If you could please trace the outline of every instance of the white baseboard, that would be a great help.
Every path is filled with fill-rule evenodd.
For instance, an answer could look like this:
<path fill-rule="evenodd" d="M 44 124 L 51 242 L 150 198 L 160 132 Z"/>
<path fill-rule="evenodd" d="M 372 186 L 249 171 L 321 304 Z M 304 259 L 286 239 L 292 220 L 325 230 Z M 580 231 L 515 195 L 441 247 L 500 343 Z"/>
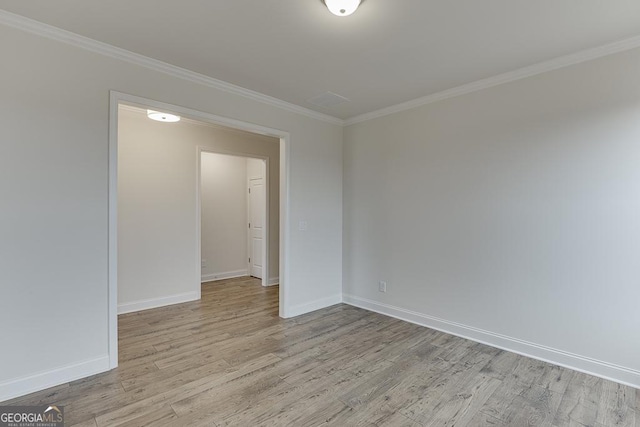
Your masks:
<path fill-rule="evenodd" d="M 342 294 L 338 294 L 332 296 L 316 300 L 309 303 L 293 306 L 286 310 L 285 317 L 287 318 L 294 317 L 311 312 L 328 307 L 338 304 L 342 302 Z"/>
<path fill-rule="evenodd" d="M 271 277 L 273 278 L 269 278 L 267 282 L 267 286 L 271 286 L 278 285 L 279 283 L 279 277 Z"/>
<path fill-rule="evenodd" d="M 170 296 L 132 302 L 120 304 L 118 306 L 118 314 L 124 314 L 139 311 L 161 307 L 181 303 L 193 301 L 200 299 L 200 295 L 194 291 Z"/>
<path fill-rule="evenodd" d="M 225 272 L 209 274 L 203 274 L 201 278 L 201 283 L 209 282 L 214 281 L 232 278 L 240 277 L 249 275 L 248 270 L 244 269 L 245 270 L 240 270 Z"/>
<path fill-rule="evenodd" d="M 595 376 L 630 386 L 636 388 L 640 388 L 640 371 L 568 352 L 533 343 L 454 322 L 371 300 L 347 294 L 343 294 L 344 303 L 440 331 L 494 347 Z"/>
<path fill-rule="evenodd" d="M 109 363 L 109 357 L 106 355 L 98 358 L 80 362 L 74 364 L 12 380 L 0 383 L 0 402 L 15 398 L 80 379 L 110 370 Z M 55 404 L 55 402 L 50 403 Z"/>

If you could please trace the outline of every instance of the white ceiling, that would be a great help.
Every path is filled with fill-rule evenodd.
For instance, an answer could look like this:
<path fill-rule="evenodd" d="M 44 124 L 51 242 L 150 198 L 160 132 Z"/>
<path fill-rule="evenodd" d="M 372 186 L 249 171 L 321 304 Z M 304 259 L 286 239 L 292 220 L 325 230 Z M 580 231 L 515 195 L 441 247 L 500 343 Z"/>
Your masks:
<path fill-rule="evenodd" d="M 320 0 L 119 0 L 99 1 L 77 0 L 0 0 L 0 8 L 85 36 L 340 118 L 348 118 L 585 49 L 640 35 L 640 0 L 366 0 L 354 15 L 343 19 L 331 15 Z M 350 102 L 327 108 L 314 106 L 306 101 L 328 91 L 347 97 Z"/>

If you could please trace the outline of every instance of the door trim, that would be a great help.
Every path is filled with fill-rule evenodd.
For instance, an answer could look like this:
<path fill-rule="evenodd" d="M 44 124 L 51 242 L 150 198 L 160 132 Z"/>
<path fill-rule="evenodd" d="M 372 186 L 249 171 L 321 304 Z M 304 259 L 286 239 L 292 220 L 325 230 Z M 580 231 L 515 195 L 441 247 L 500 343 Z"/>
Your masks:
<path fill-rule="evenodd" d="M 289 198 L 290 164 L 290 136 L 288 132 L 252 123 L 208 113 L 117 91 L 110 91 L 109 117 L 108 166 L 108 295 L 108 316 L 107 320 L 109 365 L 110 369 L 116 368 L 118 364 L 117 291 L 118 252 L 117 229 L 118 220 L 117 216 L 118 128 L 118 104 L 126 104 L 144 108 L 157 109 L 175 113 L 193 119 L 268 136 L 280 139 L 280 204 L 279 269 L 280 273 L 279 302 L 279 316 L 285 318 L 290 317 L 291 309 L 289 300 L 290 250 L 289 234 L 290 203 Z M 197 269 L 194 282 L 199 298 L 201 281 L 200 247 L 198 243 L 197 252 Z M 198 225 L 200 221 L 200 209 L 196 213 Z M 267 175 L 265 184 L 269 186 L 269 176 Z M 201 180 L 197 171 L 197 181 Z"/>

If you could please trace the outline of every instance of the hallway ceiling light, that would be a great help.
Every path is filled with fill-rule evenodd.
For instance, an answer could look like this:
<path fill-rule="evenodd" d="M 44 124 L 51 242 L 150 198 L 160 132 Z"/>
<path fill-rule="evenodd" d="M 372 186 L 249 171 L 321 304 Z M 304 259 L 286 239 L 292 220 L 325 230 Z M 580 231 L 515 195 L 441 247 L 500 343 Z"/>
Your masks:
<path fill-rule="evenodd" d="M 362 0 L 324 0 L 327 7 L 334 15 L 341 16 L 348 16 L 355 12 L 359 6 Z"/>
<path fill-rule="evenodd" d="M 175 115 L 156 111 L 152 110 L 147 110 L 147 117 L 153 120 L 165 122 L 176 122 L 180 121 L 180 116 Z"/>

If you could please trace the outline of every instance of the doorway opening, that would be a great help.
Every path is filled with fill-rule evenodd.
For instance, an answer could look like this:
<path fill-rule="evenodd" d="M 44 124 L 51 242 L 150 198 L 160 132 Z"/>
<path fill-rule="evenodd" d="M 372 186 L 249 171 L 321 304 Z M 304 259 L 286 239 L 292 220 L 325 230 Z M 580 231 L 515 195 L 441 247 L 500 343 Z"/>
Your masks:
<path fill-rule="evenodd" d="M 279 162 L 271 161 L 269 156 L 247 156 L 223 154 L 209 148 L 200 147 L 200 220 L 202 282 L 206 283 L 239 277 L 247 276 L 260 279 L 263 287 L 279 284 L 277 240 L 278 209 L 270 209 L 270 206 L 277 206 L 278 190 L 278 183 L 269 177 L 278 175 Z"/>
<path fill-rule="evenodd" d="M 246 269 L 249 274 L 262 275 L 263 285 L 279 284 L 277 305 L 280 317 L 288 317 L 288 291 L 289 251 L 287 227 L 289 215 L 288 184 L 289 134 L 278 130 L 135 96 L 112 91 L 110 100 L 109 165 L 109 317 L 108 322 L 110 368 L 118 366 L 118 313 L 156 307 L 161 303 L 171 304 L 201 299 L 202 270 L 200 174 L 201 156 L 208 152 L 256 159 L 264 165 L 265 173 L 262 184 L 256 179 L 254 183 L 256 190 L 264 188 L 264 198 L 256 197 L 253 203 L 265 203 L 263 229 L 256 227 L 252 242 L 262 247 L 257 253 L 262 259 L 252 265 L 247 255 Z M 171 149 L 145 164 L 144 168 L 134 171 L 142 181 L 150 179 L 149 170 L 162 180 L 156 191 L 129 192 L 118 187 L 126 177 L 119 166 L 119 160 L 125 165 L 125 156 L 119 156 L 120 128 L 120 112 L 122 108 L 137 109 L 145 113 L 150 110 L 176 115 L 186 122 L 200 127 L 199 133 L 206 133 L 205 128 L 216 128 L 228 133 L 247 134 L 276 141 L 277 151 L 275 155 L 265 155 L 251 151 L 241 144 L 233 142 L 214 147 L 207 143 L 197 143 L 184 152 L 186 142 L 178 138 L 168 144 Z M 119 288 L 123 272 L 130 268 L 154 274 L 167 282 L 180 283 L 188 287 L 176 294 L 148 299 L 140 298 L 119 306 Z M 128 216 L 122 225 L 147 236 L 162 237 L 148 240 L 142 250 L 136 252 L 129 249 L 129 253 L 142 254 L 144 262 L 123 255 L 121 249 L 130 244 L 131 234 L 119 232 L 119 210 L 126 208 L 124 200 L 146 203 L 153 207 L 133 221 Z M 135 282 L 145 284 L 155 292 L 159 290 L 158 280 L 145 280 L 136 275 Z M 166 127 L 151 138 L 157 144 L 171 127 Z M 163 237 L 170 243 L 177 236 L 181 236 L 169 251 L 162 250 L 172 245 L 162 245 Z M 169 159 L 181 161 L 176 170 L 164 163 Z M 251 180 L 247 175 L 247 206 L 251 201 L 248 196 Z M 269 174 L 272 164 L 279 164 L 276 172 Z M 165 198 L 165 191 L 173 192 L 174 198 Z M 251 233 L 245 241 L 249 249 Z M 159 145 L 152 145 L 152 150 L 159 150 Z M 140 156 L 150 151 L 139 150 Z M 269 188 L 275 186 L 276 192 L 270 192 Z M 269 215 L 270 210 L 278 215 Z"/>

